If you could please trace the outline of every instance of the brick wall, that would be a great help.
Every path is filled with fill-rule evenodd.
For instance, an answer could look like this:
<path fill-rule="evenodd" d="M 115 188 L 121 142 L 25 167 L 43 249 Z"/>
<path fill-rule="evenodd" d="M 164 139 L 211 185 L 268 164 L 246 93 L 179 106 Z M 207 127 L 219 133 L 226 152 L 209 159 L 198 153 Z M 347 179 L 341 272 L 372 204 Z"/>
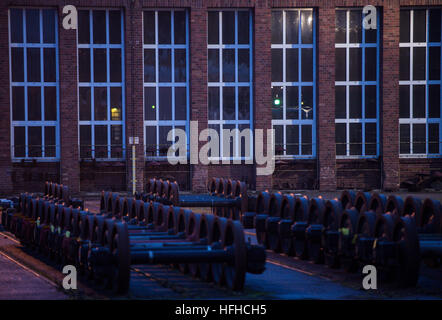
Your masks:
<path fill-rule="evenodd" d="M 382 20 L 381 81 L 381 131 L 381 158 L 377 160 L 335 160 L 334 109 L 334 83 L 335 79 L 334 50 L 335 8 L 367 5 L 368 1 L 358 0 L 206 0 L 62 0 L 15 0 L 1 2 L 0 7 L 0 106 L 2 111 L 0 121 L 0 194 L 21 190 L 41 176 L 50 177 L 70 186 L 73 192 L 101 189 L 130 190 L 132 185 L 131 149 L 128 142 L 130 136 L 138 136 L 141 142 L 136 148 L 136 171 L 137 189 L 142 189 L 147 179 L 153 176 L 175 177 L 183 188 L 205 193 L 207 180 L 214 175 L 247 180 L 249 187 L 260 190 L 272 188 L 286 188 L 331 190 L 337 188 L 374 188 L 397 189 L 401 182 L 420 172 L 442 169 L 441 160 L 423 159 L 418 160 L 398 159 L 398 136 L 399 10 L 400 6 L 441 5 L 440 0 L 378 0 L 368 2 L 380 7 Z M 252 165 L 180 165 L 173 167 L 166 163 L 145 162 L 144 158 L 142 28 L 142 8 L 168 8 L 183 7 L 189 9 L 190 35 L 190 120 L 199 120 L 199 132 L 207 127 L 207 8 L 249 7 L 253 12 L 254 34 L 254 128 L 266 129 L 271 128 L 271 50 L 271 8 L 314 7 L 317 15 L 317 160 L 278 161 L 274 175 L 256 176 L 256 166 Z M 60 126 L 61 154 L 60 162 L 34 165 L 30 163 L 11 163 L 10 148 L 10 122 L 8 27 L 8 6 L 55 7 L 59 15 Z M 127 162 L 80 162 L 78 158 L 78 131 L 77 62 L 76 31 L 62 29 L 62 9 L 65 4 L 90 8 L 120 8 L 124 11 L 125 24 L 126 132 Z"/>

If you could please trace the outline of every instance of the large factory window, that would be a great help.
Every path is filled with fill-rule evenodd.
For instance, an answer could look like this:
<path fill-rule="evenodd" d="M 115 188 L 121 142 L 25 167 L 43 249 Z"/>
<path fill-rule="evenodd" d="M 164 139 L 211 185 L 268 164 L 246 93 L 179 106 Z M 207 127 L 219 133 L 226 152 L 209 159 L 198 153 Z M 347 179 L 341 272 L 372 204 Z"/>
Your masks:
<path fill-rule="evenodd" d="M 84 159 L 123 159 L 125 153 L 124 147 L 125 143 L 124 126 L 125 113 L 124 76 L 124 29 L 122 12 L 118 10 L 78 10 L 78 71 L 79 125 L 80 157 Z"/>
<path fill-rule="evenodd" d="M 309 9 L 293 10 L 276 10 L 272 12 L 272 125 L 275 131 L 275 152 L 277 156 L 291 158 L 314 158 L 316 151 L 315 145 L 316 97 L 316 66 L 315 62 L 316 56 L 315 48 L 316 40 L 314 11 Z"/>
<path fill-rule="evenodd" d="M 59 132 L 58 127 L 59 119 L 58 112 L 59 108 L 58 81 L 58 50 L 57 17 L 56 11 L 52 9 L 28 9 L 10 8 L 9 13 L 10 84 L 11 118 L 11 155 L 13 159 L 34 159 L 51 161 L 59 158 Z"/>
<path fill-rule="evenodd" d="M 435 9 L 407 9 L 401 10 L 400 17 L 400 77 L 399 81 L 400 99 L 399 113 L 400 117 L 399 123 L 400 127 L 400 154 L 404 157 L 439 157 L 442 153 L 441 91 L 442 87 L 441 76 L 441 8 Z"/>
<path fill-rule="evenodd" d="M 362 9 L 337 9 L 336 13 L 335 44 L 335 121 L 336 153 L 338 158 L 373 158 L 379 156 L 379 49 L 379 26 L 375 29 L 363 29 L 363 18 Z"/>

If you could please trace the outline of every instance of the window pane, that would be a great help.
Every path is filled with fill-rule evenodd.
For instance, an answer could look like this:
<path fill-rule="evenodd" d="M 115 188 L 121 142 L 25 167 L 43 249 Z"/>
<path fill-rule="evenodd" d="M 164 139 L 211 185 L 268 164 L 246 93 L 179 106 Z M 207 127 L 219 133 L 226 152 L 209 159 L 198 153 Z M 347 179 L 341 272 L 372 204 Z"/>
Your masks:
<path fill-rule="evenodd" d="M 336 123 L 335 126 L 335 130 L 336 150 L 336 155 L 346 155 L 346 124 L 340 123 Z"/>
<path fill-rule="evenodd" d="M 90 43 L 90 22 L 89 11 L 87 10 L 79 10 L 78 13 L 78 43 L 82 44 L 86 44 Z"/>
<path fill-rule="evenodd" d="M 297 125 L 287 125 L 286 128 L 286 153 L 289 155 L 298 155 L 299 153 L 299 126 Z"/>
<path fill-rule="evenodd" d="M 250 118 L 250 88 L 248 87 L 238 87 L 238 119 L 241 120 L 249 120 Z"/>
<path fill-rule="evenodd" d="M 400 42 L 410 42 L 410 10 L 401 10 L 400 13 Z"/>
<path fill-rule="evenodd" d="M 335 38 L 335 42 L 338 43 L 346 43 L 346 11 L 342 10 L 337 10 L 336 13 L 336 19 Z"/>
<path fill-rule="evenodd" d="M 89 125 L 81 125 L 80 128 L 80 157 L 83 158 L 91 158 L 91 126 Z"/>
<path fill-rule="evenodd" d="M 92 10 L 93 20 L 93 37 L 94 41 L 93 42 L 97 44 L 102 44 L 106 43 L 106 12 L 104 11 L 100 11 L 94 10 L 93 12 Z"/>
<path fill-rule="evenodd" d="M 430 9 L 429 12 L 429 41 L 432 42 L 440 42 L 441 40 L 441 10 L 442 9 L 439 8 L 435 9 Z"/>
<path fill-rule="evenodd" d="M 249 11 L 238 11 L 238 43 L 241 44 L 248 44 L 249 42 Z"/>
<path fill-rule="evenodd" d="M 42 120 L 41 117 L 41 87 L 28 87 L 28 121 L 38 121 Z"/>
<path fill-rule="evenodd" d="M 271 50 L 272 54 L 272 82 L 282 82 L 283 80 L 283 60 L 282 62 L 283 53 L 282 49 L 273 49 Z"/>
<path fill-rule="evenodd" d="M 24 94 L 24 87 L 18 87 L 14 86 L 13 88 L 12 86 L 12 117 L 13 121 L 23 121 L 25 120 L 24 99 L 25 95 Z"/>
<path fill-rule="evenodd" d="M 154 44 L 155 42 L 155 12 L 153 11 L 144 11 L 144 16 L 143 20 L 144 28 L 144 44 Z"/>
<path fill-rule="evenodd" d="M 176 49 L 175 52 L 175 82 L 186 82 L 186 50 L 184 49 Z"/>
<path fill-rule="evenodd" d="M 145 120 L 156 120 L 156 91 L 155 87 L 145 87 L 144 90 L 145 112 Z"/>
<path fill-rule="evenodd" d="M 302 119 L 313 119 L 313 87 L 309 86 L 303 86 L 302 89 L 301 103 L 302 111 L 301 110 Z"/>
<path fill-rule="evenodd" d="M 104 125 L 97 125 L 93 128 L 95 128 L 95 158 L 107 158 L 108 156 L 107 148 L 108 142 L 108 129 L 107 131 L 108 126 Z"/>
<path fill-rule="evenodd" d="M 362 124 L 360 123 L 350 123 L 350 155 L 362 155 Z"/>
<path fill-rule="evenodd" d="M 346 49 L 344 48 L 336 48 L 335 51 L 335 67 L 336 75 L 335 73 L 336 81 L 346 81 Z"/>
<path fill-rule="evenodd" d="M 158 50 L 159 58 L 159 81 L 162 82 L 170 82 L 171 80 L 171 50 L 169 49 L 160 49 Z"/>
<path fill-rule="evenodd" d="M 409 80 L 410 78 L 410 48 L 403 47 L 405 48 L 400 48 L 400 80 Z"/>
<path fill-rule="evenodd" d="M 426 56 L 426 48 L 420 47 L 418 48 L 413 48 L 413 80 L 425 80 L 425 76 Z"/>
<path fill-rule="evenodd" d="M 441 64 L 441 47 L 430 47 L 428 48 L 429 52 L 429 80 L 440 80 L 441 78 L 441 74 L 440 70 Z"/>
<path fill-rule="evenodd" d="M 30 82 L 40 82 L 41 80 L 40 58 L 40 49 L 38 48 L 28 48 L 27 51 L 27 81 Z"/>
<path fill-rule="evenodd" d="M 429 97 L 428 106 L 429 107 L 428 114 L 429 118 L 440 118 L 440 109 L 441 105 L 440 94 L 440 85 L 429 85 L 428 88 L 428 93 Z"/>
<path fill-rule="evenodd" d="M 272 102 L 273 100 L 272 107 L 272 119 L 283 119 L 283 100 L 284 102 L 283 95 L 283 88 L 278 86 L 279 87 L 276 86 L 272 87 Z"/>
<path fill-rule="evenodd" d="M 224 87 L 222 91 L 223 91 L 223 119 L 226 120 L 234 120 L 235 118 L 235 88 L 233 87 Z"/>
<path fill-rule="evenodd" d="M 90 50 L 88 49 L 79 49 L 78 51 L 79 57 L 78 55 L 79 65 L 79 81 L 82 82 L 90 82 L 91 80 L 90 57 Z"/>
<path fill-rule="evenodd" d="M 209 49 L 208 52 L 208 77 L 209 82 L 218 82 L 220 81 L 219 76 L 219 50 L 215 49 Z"/>
<path fill-rule="evenodd" d="M 249 49 L 238 49 L 238 81 L 241 82 L 249 82 L 250 80 L 249 59 Z"/>
<path fill-rule="evenodd" d="M 305 82 L 305 81 L 309 82 L 313 81 L 313 49 L 309 48 L 305 49 L 302 49 L 302 58 L 301 56 L 302 61 L 301 65 L 302 69 L 302 81 Z"/>
<path fill-rule="evenodd" d="M 23 48 L 11 48 L 11 61 L 12 81 L 15 82 L 23 82 L 24 80 L 24 63 Z"/>
<path fill-rule="evenodd" d="M 403 154 L 409 154 L 410 152 L 410 125 L 408 124 L 400 124 L 400 153 Z"/>
<path fill-rule="evenodd" d="M 272 38 L 271 40 L 272 44 L 282 44 L 283 42 L 283 24 L 282 26 L 283 20 L 283 12 L 281 11 L 272 11 L 272 24 L 271 28 L 272 32 Z"/>
<path fill-rule="evenodd" d="M 220 89 L 217 87 L 209 87 L 208 90 L 208 119 L 211 120 L 215 120 L 220 119 Z"/>
<path fill-rule="evenodd" d="M 343 119 L 346 118 L 346 87 L 344 86 L 336 86 L 335 89 L 335 106 L 336 104 L 335 111 L 335 118 L 339 119 Z"/>
<path fill-rule="evenodd" d="M 362 87 L 360 86 L 351 86 L 349 87 L 350 91 L 350 98 L 349 113 L 350 113 L 349 117 L 352 118 L 361 118 L 362 116 Z"/>
<path fill-rule="evenodd" d="M 414 20 L 413 37 L 413 42 L 425 42 L 426 40 L 426 10 L 415 10 L 413 11 L 414 15 Z"/>
<path fill-rule="evenodd" d="M 109 40 L 111 44 L 120 44 L 121 42 L 121 11 L 112 10 L 110 11 L 109 12 Z"/>
<path fill-rule="evenodd" d="M 122 80 L 122 71 L 121 60 L 122 62 L 121 55 L 121 49 L 109 49 L 110 67 L 110 82 L 121 82 Z"/>
<path fill-rule="evenodd" d="M 222 39 L 223 39 L 222 43 L 225 44 L 234 44 L 235 42 L 235 12 L 233 11 L 223 11 L 222 14 Z"/>
<path fill-rule="evenodd" d="M 94 55 L 94 82 L 107 82 L 106 53 L 106 49 L 93 49 Z"/>
<path fill-rule="evenodd" d="M 376 86 L 374 85 L 367 86 L 369 85 L 365 86 L 365 117 L 368 118 L 376 118 L 377 112 L 376 88 Z"/>
<path fill-rule="evenodd" d="M 365 33 L 365 42 L 368 43 L 376 43 L 377 41 L 377 31 L 378 29 L 364 29 Z M 377 18 L 378 20 L 379 18 L 379 14 L 378 16 L 376 12 Z M 378 26 L 377 27 L 379 28 L 379 24 L 377 21 Z M 365 16 L 364 13 L 363 15 Z"/>
<path fill-rule="evenodd" d="M 362 41 L 362 12 L 359 10 L 350 10 L 350 43 L 361 43 Z"/>
<path fill-rule="evenodd" d="M 172 120 L 172 105 L 171 88 L 169 87 L 160 87 L 159 90 L 159 120 Z"/>
<path fill-rule="evenodd" d="M 350 71 L 350 81 L 358 81 L 362 80 L 362 49 L 360 48 L 350 48 L 350 67 L 349 65 Z"/>
<path fill-rule="evenodd" d="M 45 127 L 44 130 L 45 139 L 44 145 L 45 157 L 55 157 L 56 155 L 56 127 L 52 126 L 48 127 Z"/>
<path fill-rule="evenodd" d="M 298 87 L 293 86 L 289 86 L 287 87 L 286 88 L 286 119 L 299 119 L 299 102 Z"/>
<path fill-rule="evenodd" d="M 368 155 L 376 155 L 377 151 L 377 147 L 376 142 L 377 144 L 377 138 L 376 123 L 365 123 L 365 154 Z"/>
<path fill-rule="evenodd" d="M 186 120 L 187 118 L 187 98 L 186 87 L 175 87 L 175 120 Z"/>
<path fill-rule="evenodd" d="M 426 153 L 426 128 L 425 124 L 413 124 L 413 153 L 419 153 L 417 154 Z"/>
<path fill-rule="evenodd" d="M 284 150 L 283 133 L 283 129 L 284 127 L 280 125 L 274 125 L 273 128 L 275 131 L 275 154 L 278 155 L 282 155 L 284 154 Z"/>
<path fill-rule="evenodd" d="M 223 57 L 223 81 L 226 82 L 234 82 L 235 80 L 235 50 L 233 49 L 226 49 L 222 51 Z"/>
<path fill-rule="evenodd" d="M 56 92 L 56 87 L 54 86 L 47 86 L 49 87 L 44 87 L 44 120 L 49 121 L 56 121 L 57 119 L 57 113 Z"/>
<path fill-rule="evenodd" d="M 299 23 L 298 11 L 292 11 L 288 10 L 287 12 L 286 10 L 286 43 L 289 44 L 296 44 L 298 43 Z M 282 25 L 281 27 L 281 34 L 282 32 Z M 305 32 L 305 26 L 304 28 L 304 34 Z"/>
<path fill-rule="evenodd" d="M 174 38 L 175 44 L 185 44 L 186 42 L 186 12 L 184 11 L 174 11 Z"/>
<path fill-rule="evenodd" d="M 122 125 L 111 125 L 111 157 L 116 158 L 121 158 L 122 156 L 123 134 L 122 129 Z"/>
<path fill-rule="evenodd" d="M 303 44 L 309 44 L 313 43 L 313 33 L 312 28 L 313 30 L 313 24 L 312 22 L 313 20 L 311 11 L 301 11 L 301 40 Z"/>
<path fill-rule="evenodd" d="M 434 154 L 438 154 L 439 152 L 439 124 L 437 123 L 432 123 L 428 124 L 428 152 Z"/>
<path fill-rule="evenodd" d="M 43 42 L 46 43 L 55 43 L 55 11 L 53 10 L 42 10 L 43 26 Z"/>
<path fill-rule="evenodd" d="M 417 85 L 413 86 L 413 118 L 425 118 L 425 86 L 423 85 Z"/>
<path fill-rule="evenodd" d="M 11 39 L 11 43 L 23 43 L 23 10 L 21 9 L 17 9 L 11 8 L 10 11 L 10 24 L 11 32 L 10 30 Z"/>
<path fill-rule="evenodd" d="M 376 81 L 377 64 L 376 49 L 377 48 L 366 48 L 365 51 L 365 80 L 368 81 Z"/>
<path fill-rule="evenodd" d="M 310 125 L 304 125 L 301 127 L 302 133 L 301 131 L 302 137 L 302 145 L 301 150 L 303 155 L 311 155 L 312 153 L 312 126 Z"/>
<path fill-rule="evenodd" d="M 14 157 L 25 157 L 26 155 L 26 139 L 25 135 L 26 135 L 25 131 L 25 127 L 14 127 Z"/>
<path fill-rule="evenodd" d="M 55 48 L 45 48 L 43 49 L 44 57 L 44 81 L 47 82 L 56 82 L 56 53 Z"/>
<path fill-rule="evenodd" d="M 156 127 L 151 126 L 147 126 L 145 134 L 146 138 L 146 156 L 157 156 L 157 138 Z"/>
<path fill-rule="evenodd" d="M 103 121 L 107 120 L 107 88 L 105 87 L 95 87 L 94 90 L 94 106 L 95 111 L 94 113 L 96 122 L 97 121 Z"/>
<path fill-rule="evenodd" d="M 39 14 L 39 10 L 37 9 L 27 9 L 26 12 L 26 41 L 29 43 L 39 43 L 40 41 L 40 31 Z"/>
<path fill-rule="evenodd" d="M 287 49 L 286 52 L 286 81 L 289 82 L 297 82 L 298 80 L 298 49 Z M 303 54 L 304 52 L 307 49 L 303 49 Z M 304 75 L 304 70 L 302 70 L 303 72 L 303 77 Z M 304 67 L 304 65 L 301 66 Z"/>
<path fill-rule="evenodd" d="M 159 44 L 170 44 L 171 42 L 171 13 L 168 11 L 158 11 L 158 30 Z"/>
<path fill-rule="evenodd" d="M 156 81 L 155 62 L 155 50 L 153 49 L 145 49 L 144 52 L 144 82 L 154 82 Z"/>
<path fill-rule="evenodd" d="M 117 121 L 122 120 L 122 88 L 120 87 L 110 87 L 110 104 L 111 102 L 110 108 L 111 120 L 113 121 Z"/>
<path fill-rule="evenodd" d="M 79 99 L 80 117 L 80 121 L 86 121 L 91 120 L 91 88 L 89 87 L 80 87 L 79 90 Z"/>
<path fill-rule="evenodd" d="M 170 126 L 160 126 L 159 129 L 159 146 L 160 156 L 166 156 L 169 148 L 170 147 L 172 143 L 171 141 L 167 141 L 167 137 L 170 130 L 172 130 L 172 127 Z"/>
<path fill-rule="evenodd" d="M 407 85 L 400 85 L 399 88 L 399 107 L 400 105 L 399 112 L 399 117 L 402 118 L 409 118 L 410 116 L 410 87 Z"/>
<path fill-rule="evenodd" d="M 28 127 L 28 146 L 29 144 L 28 155 L 30 157 L 41 157 L 42 155 L 42 127 L 37 126 L 39 127 Z"/>
<path fill-rule="evenodd" d="M 211 44 L 218 44 L 219 42 L 219 12 L 217 11 L 209 11 L 208 14 L 208 43 Z"/>

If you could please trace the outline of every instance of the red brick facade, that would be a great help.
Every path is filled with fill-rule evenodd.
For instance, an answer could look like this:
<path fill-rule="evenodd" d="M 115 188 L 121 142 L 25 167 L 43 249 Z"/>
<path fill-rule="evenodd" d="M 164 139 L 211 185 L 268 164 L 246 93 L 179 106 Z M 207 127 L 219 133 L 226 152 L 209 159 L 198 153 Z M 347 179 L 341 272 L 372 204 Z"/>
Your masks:
<path fill-rule="evenodd" d="M 259 190 L 275 188 L 332 190 L 338 188 L 382 188 L 390 190 L 397 190 L 401 182 L 420 172 L 428 173 L 434 170 L 441 170 L 442 159 L 400 159 L 398 150 L 399 114 L 399 10 L 401 6 L 441 6 L 440 0 L 377 0 L 370 1 L 348 0 L 174 0 L 162 1 L 144 0 L 13 0 L 0 3 L 0 104 L 1 108 L 0 127 L 0 194 L 32 188 L 38 190 L 41 179 L 53 179 L 70 186 L 73 192 L 97 190 L 101 189 L 132 190 L 132 151 L 128 137 L 139 136 L 139 143 L 136 147 L 136 186 L 139 191 L 149 177 L 156 176 L 178 180 L 182 188 L 201 192 L 205 191 L 207 179 L 214 176 L 232 177 L 247 181 L 250 187 Z M 253 72 L 254 128 L 271 129 L 271 9 L 276 8 L 291 8 L 302 7 L 315 8 L 317 20 L 317 121 L 316 132 L 317 160 L 277 161 L 274 176 L 256 176 L 256 165 L 176 165 L 145 161 L 143 147 L 143 39 L 142 10 L 149 8 L 171 8 L 175 7 L 187 8 L 189 12 L 190 58 L 190 119 L 199 121 L 199 132 L 207 127 L 207 9 L 212 8 L 250 8 L 253 14 L 254 32 L 253 43 L 254 51 Z M 126 153 L 127 162 L 83 162 L 79 160 L 78 133 L 77 60 L 76 31 L 62 29 L 62 7 L 69 4 L 81 8 L 122 8 L 125 20 L 125 35 Z M 50 7 L 58 9 L 60 124 L 60 162 L 51 163 L 12 162 L 10 148 L 10 93 L 8 31 L 8 8 L 13 6 L 24 7 Z M 375 160 L 336 160 L 335 141 L 335 70 L 334 59 L 335 7 L 360 7 L 368 4 L 378 6 L 381 11 L 381 37 L 380 124 L 381 157 Z M 200 147 L 205 143 L 199 142 Z"/>

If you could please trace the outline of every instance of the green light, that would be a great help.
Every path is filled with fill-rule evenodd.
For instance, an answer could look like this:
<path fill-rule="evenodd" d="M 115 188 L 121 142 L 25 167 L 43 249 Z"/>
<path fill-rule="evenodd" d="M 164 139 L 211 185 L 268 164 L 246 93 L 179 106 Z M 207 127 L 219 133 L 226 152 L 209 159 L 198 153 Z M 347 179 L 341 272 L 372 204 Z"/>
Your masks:
<path fill-rule="evenodd" d="M 274 105 L 279 106 L 281 104 L 281 100 L 279 99 L 274 99 Z"/>
<path fill-rule="evenodd" d="M 152 105 L 152 109 L 155 109 L 155 105 Z"/>

